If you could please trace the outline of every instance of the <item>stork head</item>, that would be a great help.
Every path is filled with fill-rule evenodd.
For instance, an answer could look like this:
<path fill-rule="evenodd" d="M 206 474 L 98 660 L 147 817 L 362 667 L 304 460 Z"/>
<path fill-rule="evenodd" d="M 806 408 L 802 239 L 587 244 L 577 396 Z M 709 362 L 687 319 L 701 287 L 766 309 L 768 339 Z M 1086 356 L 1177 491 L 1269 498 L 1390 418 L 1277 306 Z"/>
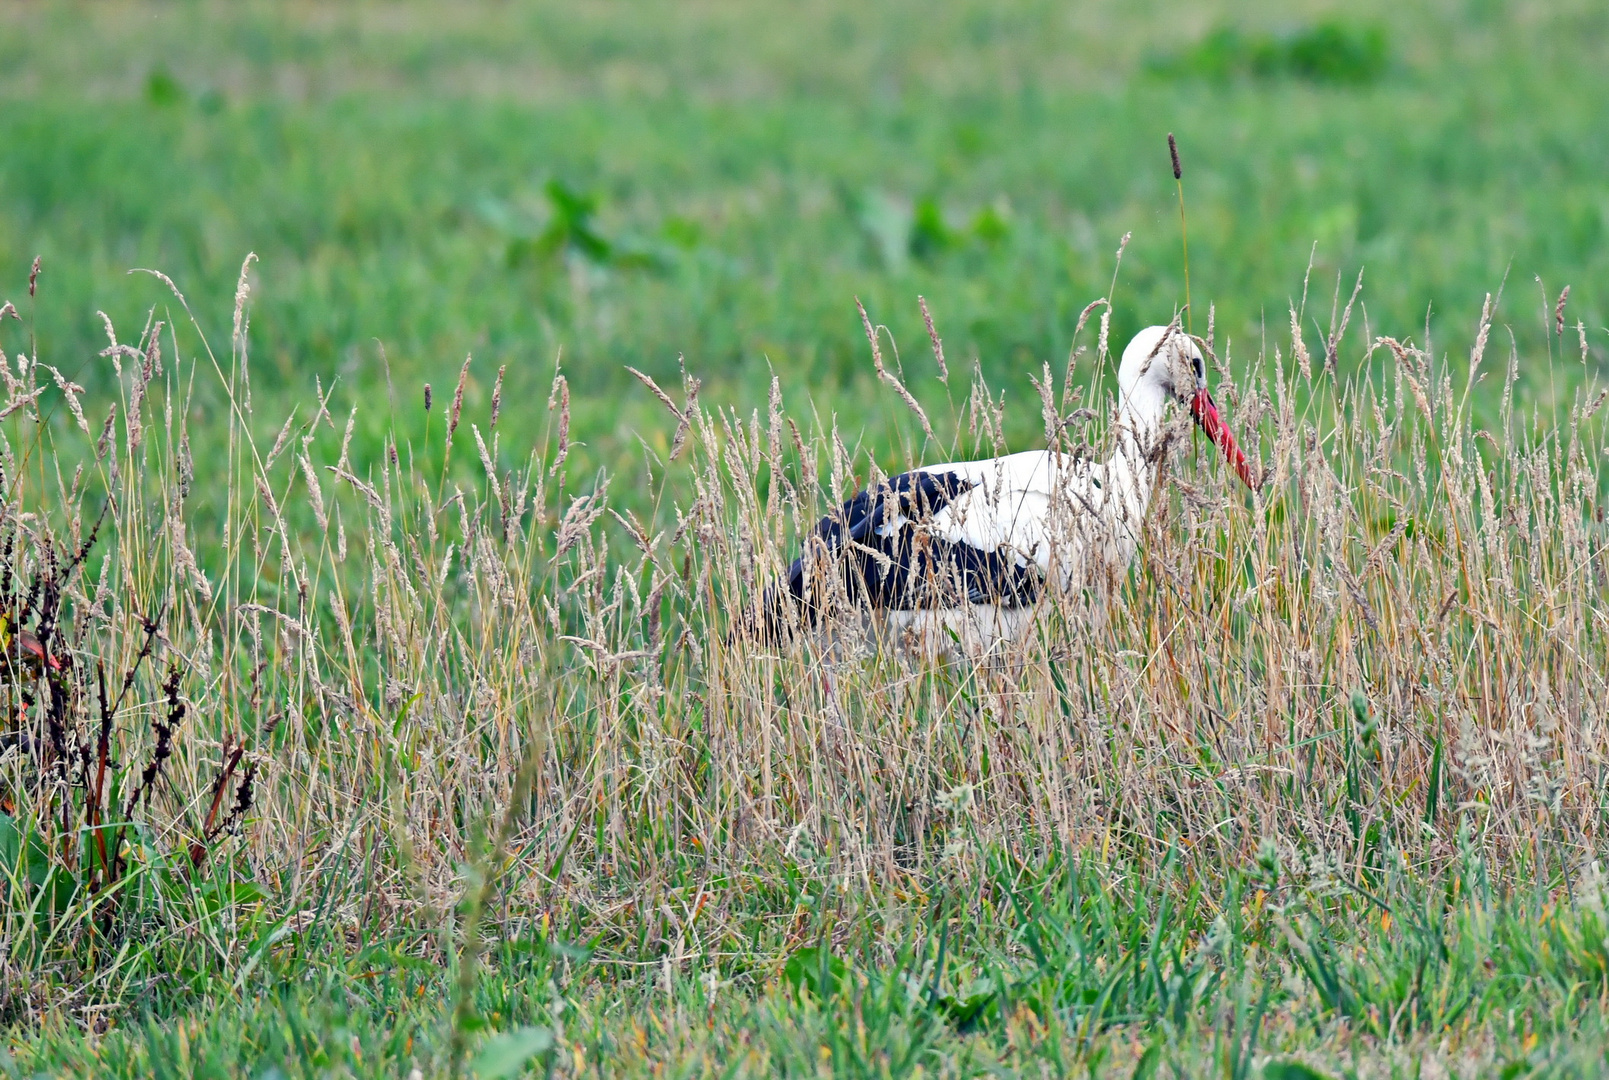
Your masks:
<path fill-rule="evenodd" d="M 1157 409 L 1170 398 L 1187 404 L 1196 423 L 1221 452 L 1238 477 L 1249 487 L 1257 487 L 1246 456 L 1225 424 L 1207 387 L 1205 364 L 1200 350 L 1192 339 L 1177 327 L 1153 326 L 1139 332 L 1125 349 L 1119 371 L 1119 386 L 1122 399 L 1140 404 L 1151 401 Z"/>

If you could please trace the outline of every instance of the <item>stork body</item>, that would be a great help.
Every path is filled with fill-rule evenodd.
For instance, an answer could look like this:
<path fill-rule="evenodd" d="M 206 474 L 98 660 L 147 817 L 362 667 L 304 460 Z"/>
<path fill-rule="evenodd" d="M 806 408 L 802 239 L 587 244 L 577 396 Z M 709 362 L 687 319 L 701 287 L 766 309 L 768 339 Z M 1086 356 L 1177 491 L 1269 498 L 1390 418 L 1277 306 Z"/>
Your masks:
<path fill-rule="evenodd" d="M 1140 333 L 1126 349 L 1120 369 L 1116 448 L 1108 462 L 1096 462 L 1051 450 L 1030 451 L 977 461 L 941 463 L 902 473 L 861 492 L 813 529 L 785 581 L 786 597 L 803 621 L 814 625 L 833 604 L 847 601 L 860 608 L 866 630 L 884 632 L 898 649 L 933 656 L 986 653 L 1027 634 L 1049 600 L 1084 597 L 1100 603 L 1123 576 L 1136 551 L 1153 484 L 1167 403 L 1177 398 L 1189 402 L 1193 415 L 1249 485 L 1250 469 L 1207 392 L 1201 354 L 1185 335 L 1173 328 L 1154 327 Z M 780 590 L 767 601 L 772 624 L 786 610 Z"/>

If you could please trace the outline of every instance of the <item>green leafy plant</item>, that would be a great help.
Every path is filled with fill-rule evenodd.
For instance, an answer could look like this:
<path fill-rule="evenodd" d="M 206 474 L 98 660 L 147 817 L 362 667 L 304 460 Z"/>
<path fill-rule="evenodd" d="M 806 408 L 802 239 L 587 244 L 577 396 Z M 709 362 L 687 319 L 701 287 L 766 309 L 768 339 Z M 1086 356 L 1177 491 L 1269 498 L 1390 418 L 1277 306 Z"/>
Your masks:
<path fill-rule="evenodd" d="M 1193 47 L 1181 53 L 1151 60 L 1151 69 L 1167 76 L 1215 80 L 1292 78 L 1322 84 L 1360 86 L 1378 81 L 1389 69 L 1390 51 L 1385 31 L 1381 27 L 1328 20 L 1282 35 L 1248 32 L 1230 24 L 1217 27 Z"/>

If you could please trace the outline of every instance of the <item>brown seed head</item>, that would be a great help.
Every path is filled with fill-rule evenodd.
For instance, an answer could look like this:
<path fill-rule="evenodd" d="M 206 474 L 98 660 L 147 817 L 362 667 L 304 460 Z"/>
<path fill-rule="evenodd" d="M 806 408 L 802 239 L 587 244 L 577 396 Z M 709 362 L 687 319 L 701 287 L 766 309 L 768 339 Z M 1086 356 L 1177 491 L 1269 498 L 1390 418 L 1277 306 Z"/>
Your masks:
<path fill-rule="evenodd" d="M 940 381 L 946 385 L 948 384 L 948 372 L 943 352 L 942 343 L 938 335 L 924 297 L 918 296 L 918 302 L 930 339 L 936 362 L 940 372 Z"/>
<path fill-rule="evenodd" d="M 35 295 L 36 283 L 41 270 L 41 257 L 36 255 L 33 261 L 29 279 L 29 286 L 28 290 L 30 298 Z"/>
<path fill-rule="evenodd" d="M 1175 180 L 1182 180 L 1182 170 L 1176 142 L 1174 134 L 1170 132 L 1167 137 Z"/>
<path fill-rule="evenodd" d="M 458 426 L 461 412 L 464 389 L 472 357 L 466 356 L 459 378 L 455 392 L 449 420 L 448 434 L 449 440 Z"/>
<path fill-rule="evenodd" d="M 432 406 L 432 390 L 431 386 L 428 382 L 424 384 L 423 394 L 424 402 L 424 410 L 428 413 Z"/>
<path fill-rule="evenodd" d="M 567 457 L 569 446 L 570 414 L 570 394 L 567 381 L 563 375 L 556 375 L 550 402 L 556 401 L 559 412 L 558 441 L 558 449 L 556 457 L 550 469 L 550 475 L 556 475 Z M 678 447 L 673 447 L 673 458 Z M 550 409 L 555 407 L 550 403 Z"/>
<path fill-rule="evenodd" d="M 1564 315 L 1567 302 L 1570 292 L 1570 286 L 1566 285 L 1559 296 L 1555 310 L 1556 334 L 1561 337 L 1564 330 Z"/>

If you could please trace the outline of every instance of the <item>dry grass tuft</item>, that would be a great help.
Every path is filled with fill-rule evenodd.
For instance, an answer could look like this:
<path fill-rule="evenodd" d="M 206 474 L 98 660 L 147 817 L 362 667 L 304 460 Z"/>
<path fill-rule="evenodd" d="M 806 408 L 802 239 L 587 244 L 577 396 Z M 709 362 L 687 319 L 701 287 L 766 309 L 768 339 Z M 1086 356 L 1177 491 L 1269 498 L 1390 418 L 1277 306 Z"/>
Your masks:
<path fill-rule="evenodd" d="M 20 671 L 0 684 L 7 737 L 0 782 L 13 831 L 34 838 L 64 890 L 49 918 L 11 902 L 3 915 L 11 1014 L 124 1000 L 149 981 L 160 950 L 193 950 L 239 986 L 289 925 L 324 942 L 414 930 L 429 949 L 450 949 L 443 920 L 473 888 L 477 925 L 513 930 L 534 918 L 564 919 L 600 941 L 599 957 L 630 964 L 657 941 L 668 969 L 729 947 L 725 922 L 745 891 L 790 874 L 838 887 L 922 893 L 930 881 L 979 875 L 978 852 L 1078 849 L 1139 869 L 1174 855 L 1199 880 L 1274 856 L 1296 886 L 1320 890 L 1399 868 L 1428 878 L 1459 859 L 1482 858 L 1497 880 L 1579 878 L 1603 846 L 1608 752 L 1601 394 L 1589 387 L 1559 427 L 1516 409 L 1514 357 L 1495 424 L 1478 427 L 1468 401 L 1480 355 L 1458 363 L 1385 336 L 1369 342 L 1360 375 L 1333 377 L 1345 316 L 1317 372 L 1298 337 L 1299 381 L 1275 351 L 1216 388 L 1267 483 L 1248 497 L 1204 447 L 1169 458 L 1135 566 L 1098 624 L 1052 603 L 1028 646 L 978 666 L 919 667 L 888 657 L 829 662 L 806 641 L 781 650 L 732 632 L 813 522 L 877 468 L 822 425 L 788 418 L 778 387 L 767 420 L 704 407 L 688 377 L 682 404 L 640 375 L 674 416 L 685 463 L 652 462 L 650 499 L 622 500 L 566 474 L 569 387 L 555 376 L 550 441 L 515 458 L 475 430 L 476 453 L 453 456 L 468 360 L 455 391 L 439 469 L 394 442 L 360 468 L 320 407 L 291 418 L 265 458 L 245 414 L 245 326 L 237 312 L 231 366 L 159 348 L 156 319 L 136 346 L 111 345 L 122 395 L 94 454 L 58 454 L 33 358 L 7 367 L 5 610 L 72 661 L 65 675 Z M 192 380 L 211 377 L 231 395 L 226 456 L 191 461 Z M 83 705 L 87 763 L 118 762 L 120 781 L 85 780 L 37 703 L 58 692 Z M 1003 406 L 979 381 L 949 436 L 954 454 L 994 452 Z M 1109 305 L 1094 357 L 1071 366 L 1058 400 L 1094 407 L 1100 452 Z M 85 873 L 85 851 L 112 806 L 125 807 L 127 852 Z M 93 549 L 84 529 L 103 503 L 111 509 Z M 55 581 L 55 608 L 33 602 L 34 583 Z M 83 549 L 83 571 L 70 574 L 59 553 Z M 126 681 L 110 705 L 99 672 Z M 903 382 L 880 373 L 929 425 Z M 1072 453 L 1073 426 L 1046 423 Z M 150 948 L 123 948 L 138 924 Z M 13 897 L 44 895 L 14 879 Z"/>

